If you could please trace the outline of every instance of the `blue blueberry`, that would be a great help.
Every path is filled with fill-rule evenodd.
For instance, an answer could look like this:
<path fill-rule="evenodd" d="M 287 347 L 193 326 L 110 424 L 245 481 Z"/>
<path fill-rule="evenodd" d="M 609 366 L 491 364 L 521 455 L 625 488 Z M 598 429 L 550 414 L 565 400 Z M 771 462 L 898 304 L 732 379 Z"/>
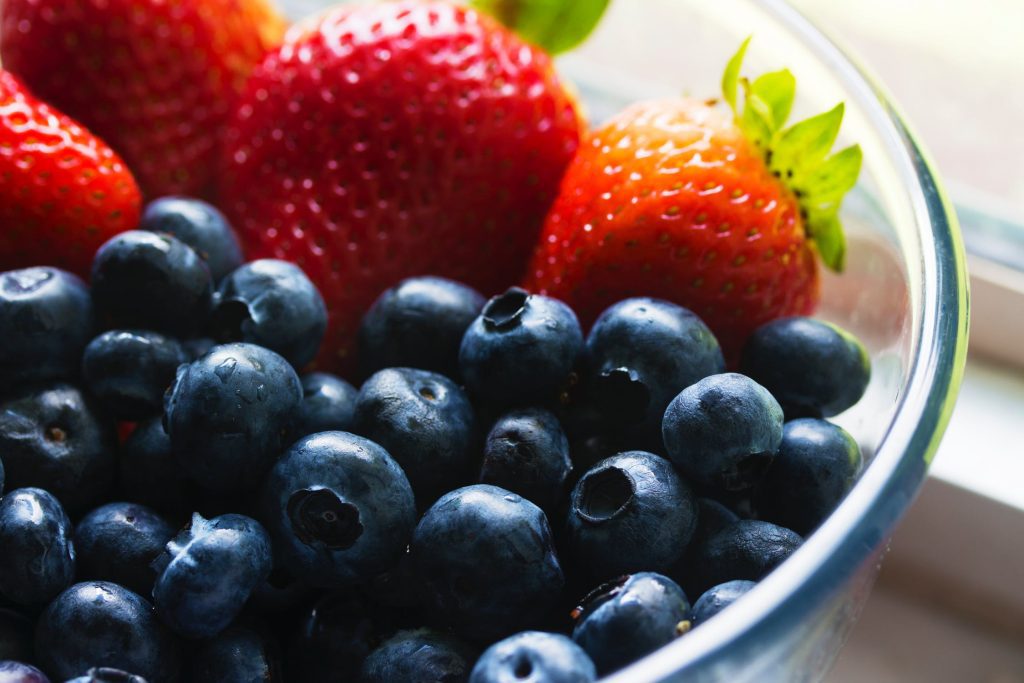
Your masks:
<path fill-rule="evenodd" d="M 362 666 L 358 679 L 359 683 L 434 683 L 441 681 L 448 683 L 466 683 L 475 657 L 473 649 L 453 636 L 428 629 L 418 629 L 409 631 L 401 631 L 383 643 L 367 657 Z"/>
<path fill-rule="evenodd" d="M 87 509 L 102 500 L 113 484 L 116 472 L 115 439 L 113 427 L 81 392 L 73 386 L 61 384 L 39 389 L 30 388 L 12 396 L 0 406 L 0 451 L 5 465 L 8 488 L 37 487 L 53 493 L 71 514 Z"/>
<path fill-rule="evenodd" d="M 150 202 L 145 208 L 140 221 L 139 230 L 170 234 L 191 247 L 207 264 L 215 282 L 243 264 L 243 255 L 237 238 L 225 216 L 213 206 L 202 200 L 185 197 L 163 197 Z"/>
<path fill-rule="evenodd" d="M 724 372 L 725 366 L 719 344 L 710 329 L 692 312 L 673 303 L 652 298 L 632 298 L 620 302 L 607 309 L 598 317 L 586 339 L 582 385 L 588 401 L 592 402 L 602 424 L 623 434 L 635 446 L 662 451 L 661 422 L 668 403 L 682 390 L 707 376 Z"/>
<path fill-rule="evenodd" d="M 288 443 L 288 436 L 294 425 L 302 399 L 301 384 L 293 368 L 284 358 L 270 350 L 250 344 L 228 344 L 215 347 L 206 355 L 190 364 L 181 366 L 166 399 L 164 423 L 179 463 L 192 478 L 205 488 L 218 491 L 233 491 L 250 489 L 260 482 L 275 459 Z"/>
<path fill-rule="evenodd" d="M 6 660 L 8 661 L 0 661 L 0 683 L 50 683 L 50 679 L 45 676 L 42 671 L 30 665 L 15 661 Z"/>
<path fill-rule="evenodd" d="M 802 416 L 819 417 L 836 415 L 855 404 L 863 396 L 870 378 L 870 360 L 864 345 L 851 334 L 835 325 L 807 317 L 794 317 L 772 321 L 755 330 L 746 343 L 741 356 L 740 370 L 767 388 L 786 409 L 788 417 Z"/>
<path fill-rule="evenodd" d="M 716 500 L 708 498 L 697 498 L 697 526 L 685 553 L 666 574 L 680 585 L 688 595 L 701 595 L 701 580 L 694 568 L 699 565 L 707 541 L 716 534 L 740 519 L 735 512 Z"/>
<path fill-rule="evenodd" d="M 32 641 L 33 621 L 14 610 L 0 608 L 0 661 L 18 661 L 27 662 L 33 659 L 33 645 Z"/>
<path fill-rule="evenodd" d="M 641 451 L 631 451 L 616 455 L 601 462 L 583 476 L 572 491 L 567 519 L 566 544 L 573 561 L 592 577 L 603 580 L 645 569 L 662 572 L 668 570 L 684 553 L 697 525 L 697 508 L 695 496 L 688 485 L 678 476 L 670 463 L 659 456 Z"/>
<path fill-rule="evenodd" d="M 140 596 L 116 584 L 98 581 L 89 581 L 73 585 L 54 599 L 42 614 L 37 625 L 35 644 L 42 669 L 58 680 L 66 680 L 94 667 L 108 667 L 134 672 L 152 683 L 177 683 L 181 667 L 180 645 L 172 634 L 158 621 L 150 604 Z"/>
<path fill-rule="evenodd" d="M 698 548 L 692 558 L 693 565 L 689 568 L 690 576 L 687 587 L 692 586 L 695 594 L 702 594 L 715 585 L 738 579 L 760 581 L 799 548 L 804 539 L 791 530 L 765 521 L 755 520 L 739 520 L 716 533 Z"/>
<path fill-rule="evenodd" d="M 162 512 L 178 516 L 190 514 L 192 486 L 188 482 L 175 457 L 160 416 L 139 423 L 123 444 L 119 453 L 119 471 L 120 497 L 151 507 Z"/>
<path fill-rule="evenodd" d="M 484 652 L 474 666 L 468 683 L 589 683 L 596 680 L 596 668 L 587 653 L 566 635 L 536 631 L 527 631 L 512 636 L 493 645 Z"/>
<path fill-rule="evenodd" d="M 602 585 L 589 594 L 574 612 L 575 623 L 572 639 L 588 653 L 602 676 L 625 666 L 670 642 L 683 633 L 688 627 L 686 620 L 690 612 L 690 604 L 682 589 L 671 580 L 659 574 L 645 572 L 621 578 Z"/>
<path fill-rule="evenodd" d="M 77 377 L 82 352 L 92 335 L 93 327 L 92 303 L 86 285 L 76 276 L 55 268 L 37 267 L 0 273 L 0 351 L 0 386 L 6 394 L 14 385 L 56 380 L 72 380 Z"/>
<path fill-rule="evenodd" d="M 213 334 L 220 342 L 240 341 L 259 345 L 272 350 L 284 357 L 297 368 L 307 365 L 316 355 L 326 329 L 327 311 L 323 298 L 316 287 L 299 267 L 289 262 L 273 259 L 261 259 L 243 265 L 232 272 L 221 281 L 216 294 L 210 323 Z"/>
<path fill-rule="evenodd" d="M 158 574 L 153 591 L 154 603 L 161 620 L 179 634 L 192 638 L 209 638 L 223 631 L 237 616 L 257 585 L 269 576 L 272 564 L 270 539 L 261 525 L 253 519 L 241 515 L 229 514 L 208 520 L 195 513 L 190 526 L 167 543 L 165 551 L 152 563 Z"/>
<path fill-rule="evenodd" d="M 208 316 L 212 294 L 211 274 L 205 263 L 189 246 L 171 236 L 143 231 L 129 231 L 117 235 L 100 247 L 93 261 L 91 283 L 91 295 L 98 320 L 106 327 L 130 329 L 148 329 L 178 337 L 185 337 L 202 326 Z"/>
<path fill-rule="evenodd" d="M 785 424 L 778 454 L 755 492 L 754 504 L 760 518 L 784 526 L 805 536 L 816 529 L 835 508 L 852 487 L 862 468 L 862 456 L 857 442 L 842 428 L 820 419 L 805 418 L 793 420 Z"/>
<path fill-rule="evenodd" d="M 92 668 L 84 675 L 67 681 L 67 683 L 147 683 L 146 679 L 140 676 L 135 675 L 122 670 L 105 667 L 99 668 Z"/>
<path fill-rule="evenodd" d="M 23 488 L 8 492 L 0 501 L 0 592 L 9 600 L 20 605 L 33 605 L 44 604 L 70 585 L 75 575 L 75 551 L 72 540 L 72 525 L 63 508 L 56 498 L 46 491 L 35 488 Z"/>
<path fill-rule="evenodd" d="M 538 404 L 553 400 L 566 385 L 582 348 L 583 338 L 577 318 L 571 309 L 561 301 L 540 295 L 532 295 L 519 288 L 511 288 L 506 292 L 491 299 L 466 331 L 460 346 L 459 361 L 462 378 L 471 393 L 492 405 L 503 406 Z"/>
<path fill-rule="evenodd" d="M 523 496 L 544 510 L 551 511 L 560 503 L 565 493 L 566 481 L 572 469 L 567 438 L 557 418 L 549 411 L 538 408 L 516 409 L 503 415 L 494 423 L 486 439 L 479 482 L 501 487 Z"/>
<path fill-rule="evenodd" d="M 82 518 L 75 527 L 74 544 L 77 555 L 78 576 L 82 579 L 104 580 L 119 584 L 141 595 L 151 594 L 156 575 L 151 564 L 175 533 L 176 528 L 152 509 L 136 503 L 114 502 L 95 509 Z"/>
<path fill-rule="evenodd" d="M 368 376 L 379 370 L 390 367 L 411 367 L 440 373 L 457 380 L 459 349 L 464 333 L 483 308 L 485 300 L 476 290 L 457 282 L 439 277 L 423 276 L 405 279 L 381 294 L 363 318 L 358 332 L 359 364 L 363 376 Z"/>
<path fill-rule="evenodd" d="M 383 446 L 404 470 L 421 509 L 427 507 L 443 493 L 465 482 L 468 478 L 470 459 L 474 454 L 475 418 L 472 405 L 462 389 L 444 375 L 427 371 L 408 368 L 389 368 L 376 373 L 361 386 L 356 402 L 353 431 Z"/>
<path fill-rule="evenodd" d="M 366 581 L 391 566 L 408 542 L 415 522 L 415 504 L 412 490 L 402 469 L 383 447 L 367 439 L 343 432 L 325 432 L 301 438 L 287 450 L 273 467 L 263 487 L 263 516 L 284 565 L 293 575 L 309 584 L 321 587 L 344 586 Z"/>
<path fill-rule="evenodd" d="M 703 486 L 731 491 L 747 490 L 759 482 L 774 457 L 782 438 L 783 412 L 777 402 L 765 388 L 745 376 L 733 373 L 723 373 L 705 378 L 683 390 L 668 406 L 663 420 L 663 436 L 666 449 L 673 463 L 683 475 Z"/>
<path fill-rule="evenodd" d="M 695 627 L 703 623 L 729 606 L 756 586 L 756 582 L 747 580 L 733 580 L 711 587 L 694 604 L 690 620 L 691 625 Z"/>
<path fill-rule="evenodd" d="M 486 641 L 503 637 L 538 623 L 561 594 L 564 578 L 554 547 L 547 519 L 539 507 L 515 494 L 494 486 L 479 484 L 455 490 L 440 498 L 424 515 L 413 534 L 411 549 L 413 563 L 425 585 L 425 598 L 439 621 L 449 624 L 463 637 Z"/>
<path fill-rule="evenodd" d="M 300 377 L 303 394 L 296 430 L 298 437 L 324 431 L 349 431 L 353 426 L 356 400 L 358 392 L 351 384 L 331 374 L 320 372 L 311 372 Z"/>
<path fill-rule="evenodd" d="M 289 646 L 287 662 L 287 680 L 323 683 L 348 683 L 355 680 L 366 657 L 380 642 L 377 626 L 365 603 L 350 593 L 330 593 L 319 600 L 303 617 L 293 635 Z"/>
<path fill-rule="evenodd" d="M 215 637 L 202 643 L 193 656 L 190 683 L 278 683 L 282 682 L 280 656 L 274 641 L 252 629 L 239 626 L 232 626 Z"/>
<path fill-rule="evenodd" d="M 111 330 L 93 339 L 86 348 L 82 360 L 82 378 L 86 387 L 108 414 L 123 420 L 135 420 L 158 414 L 162 411 L 164 393 L 174 379 L 177 367 L 186 361 L 186 356 L 180 344 L 174 339 L 155 332 L 132 330 Z"/>

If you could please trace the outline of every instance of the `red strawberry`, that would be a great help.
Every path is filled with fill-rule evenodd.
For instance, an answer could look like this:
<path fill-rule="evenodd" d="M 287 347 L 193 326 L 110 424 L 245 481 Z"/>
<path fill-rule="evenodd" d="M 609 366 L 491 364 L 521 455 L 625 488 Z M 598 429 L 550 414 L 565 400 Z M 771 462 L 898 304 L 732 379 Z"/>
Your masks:
<path fill-rule="evenodd" d="M 627 296 L 644 295 L 668 299 L 694 310 L 716 332 L 728 357 L 733 356 L 753 329 L 774 317 L 812 312 L 819 300 L 818 252 L 830 267 L 842 269 L 844 242 L 837 215 L 842 196 L 854 185 L 860 167 L 860 149 L 856 145 L 828 157 L 842 119 L 842 106 L 783 130 L 795 92 L 795 81 L 788 71 L 773 72 L 745 85 L 743 111 L 737 111 L 736 91 L 745 43 L 727 68 L 722 89 L 736 116 L 729 116 L 708 102 L 679 99 L 644 103 L 630 107 L 591 135 L 569 167 L 535 253 L 524 286 L 563 299 L 574 307 L 584 322 L 592 321 L 605 307 Z"/>
<path fill-rule="evenodd" d="M 407 275 L 434 274 L 458 279 L 489 293 L 518 281 L 564 170 L 578 145 L 578 119 L 573 100 L 560 85 L 548 57 L 485 16 L 448 4 L 406 3 L 337 8 L 290 32 L 281 50 L 271 53 L 251 77 L 230 127 L 221 201 L 253 257 L 271 256 L 296 261 L 320 287 L 329 308 L 330 322 L 318 365 L 343 370 L 348 363 L 360 317 L 381 291 Z"/>
<path fill-rule="evenodd" d="M 285 22 L 262 0 L 47 0 L 3 0 L 0 50 L 5 68 L 19 76 L 40 97 L 67 112 L 110 143 L 129 164 L 149 198 L 173 193 L 209 196 L 226 114 L 252 67 L 270 47 L 279 44 Z"/>
<path fill-rule="evenodd" d="M 112 235 L 136 227 L 139 218 L 141 201 L 139 190 L 131 174 L 117 155 L 104 143 L 66 116 L 34 98 L 13 75 L 0 70 L 0 271 L 37 265 L 55 265 L 87 278 L 93 254 Z"/>

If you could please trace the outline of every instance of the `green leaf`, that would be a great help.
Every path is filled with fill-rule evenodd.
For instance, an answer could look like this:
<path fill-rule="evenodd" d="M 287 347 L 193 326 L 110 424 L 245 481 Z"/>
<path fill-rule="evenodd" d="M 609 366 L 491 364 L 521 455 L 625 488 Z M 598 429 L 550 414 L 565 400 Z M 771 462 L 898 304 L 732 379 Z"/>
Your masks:
<path fill-rule="evenodd" d="M 804 196 L 803 203 L 811 210 L 837 210 L 844 195 L 855 186 L 862 163 L 862 152 L 859 145 L 852 145 L 830 156 L 819 166 L 806 174 L 797 188 Z"/>
<path fill-rule="evenodd" d="M 782 131 L 773 147 L 770 168 L 778 173 L 784 181 L 794 179 L 798 184 L 802 176 L 819 164 L 829 152 L 838 134 L 844 113 L 844 104 L 841 103 L 829 111 L 806 119 Z"/>
<path fill-rule="evenodd" d="M 765 103 L 770 113 L 770 118 L 773 132 L 782 129 L 790 113 L 795 96 L 796 82 L 792 73 L 787 69 L 768 73 L 757 78 L 750 87 L 749 92 Z"/>
<path fill-rule="evenodd" d="M 818 214 L 810 213 L 805 224 L 805 228 L 812 240 L 813 239 L 824 264 L 833 271 L 842 272 L 845 266 L 846 242 L 845 237 L 837 211 L 830 211 Z"/>
<path fill-rule="evenodd" d="M 753 36 L 748 36 L 743 42 L 727 64 L 722 79 L 722 89 L 723 97 L 729 105 L 736 116 L 739 117 L 739 113 L 737 109 L 737 89 L 739 78 L 739 74 L 746 51 Z"/>
<path fill-rule="evenodd" d="M 524 39 L 539 46 L 551 54 L 566 52 L 583 42 L 594 29 L 609 4 L 609 0 L 469 0 L 472 7 L 492 15 Z"/>
<path fill-rule="evenodd" d="M 751 93 L 746 80 L 742 81 L 747 92 L 744 103 L 743 111 L 739 119 L 738 124 L 745 137 L 759 149 L 764 150 L 768 149 L 773 139 L 775 132 L 772 113 L 770 105 L 756 95 Z"/>

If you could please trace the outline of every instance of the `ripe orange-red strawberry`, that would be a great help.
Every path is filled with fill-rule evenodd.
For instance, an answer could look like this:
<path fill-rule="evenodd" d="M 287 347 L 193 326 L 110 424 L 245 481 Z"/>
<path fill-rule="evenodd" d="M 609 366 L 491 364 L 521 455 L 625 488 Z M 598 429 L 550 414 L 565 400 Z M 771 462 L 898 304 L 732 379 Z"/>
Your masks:
<path fill-rule="evenodd" d="M 285 23 L 264 0 L 73 0 L 3 0 L 0 50 L 5 68 L 19 76 L 36 95 L 77 119 L 121 153 L 149 198 L 169 194 L 210 195 L 225 119 L 252 66 L 273 46 L 279 44 Z"/>
<path fill-rule="evenodd" d="M 819 300 L 818 255 L 831 267 L 841 270 L 845 248 L 837 212 L 843 195 L 854 185 L 860 167 L 860 148 L 853 146 L 828 157 L 842 119 L 842 106 L 784 129 L 795 92 L 795 81 L 788 71 L 773 72 L 751 82 L 737 78 L 746 42 L 727 67 L 722 89 L 734 115 L 718 110 L 712 102 L 678 99 L 635 104 L 590 135 L 567 170 L 559 195 L 548 216 L 524 284 L 529 289 L 563 299 L 572 305 L 585 323 L 593 320 L 605 307 L 625 297 L 641 295 L 664 298 L 686 306 L 702 317 L 716 333 L 728 358 L 733 356 L 753 329 L 774 317 L 811 313 Z M 736 104 L 737 83 L 743 83 L 745 95 L 742 110 Z"/>
<path fill-rule="evenodd" d="M 558 81 L 548 57 L 484 15 L 448 4 L 409 2 L 338 8 L 290 31 L 281 50 L 271 53 L 252 75 L 230 126 L 221 200 L 252 257 L 272 256 L 296 261 L 320 288 L 329 308 L 329 326 L 318 365 L 344 370 L 349 364 L 359 318 L 381 291 L 408 275 L 431 274 L 456 278 L 489 294 L 518 282 L 565 168 L 578 146 L 579 124 L 573 101 Z"/>
<path fill-rule="evenodd" d="M 136 227 L 140 214 L 141 198 L 136 182 L 119 157 L 103 142 L 68 117 L 34 98 L 13 75 L 0 70 L 0 271 L 37 265 L 54 265 L 87 278 L 93 254 L 100 245 L 115 234 Z"/>

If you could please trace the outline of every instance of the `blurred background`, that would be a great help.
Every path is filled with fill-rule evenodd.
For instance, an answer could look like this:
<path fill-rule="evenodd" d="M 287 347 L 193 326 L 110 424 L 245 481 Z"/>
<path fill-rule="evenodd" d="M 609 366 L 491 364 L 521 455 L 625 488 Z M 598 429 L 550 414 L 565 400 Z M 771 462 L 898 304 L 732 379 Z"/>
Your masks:
<path fill-rule="evenodd" d="M 958 211 L 969 256 L 972 292 L 971 354 L 958 404 L 924 490 L 894 539 L 877 586 L 860 621 L 829 679 L 830 683 L 1024 683 L 1024 455 L 1019 444 L 1024 444 L 1024 88 L 1024 0 L 790 0 L 790 4 L 817 24 L 881 80 L 931 151 Z M 601 112 L 600 95 L 588 92 L 590 87 L 629 92 L 631 83 L 616 79 L 614 56 L 588 53 L 587 46 L 561 59 L 565 72 L 577 80 L 591 102 L 593 120 L 609 114 L 618 102 Z M 659 26 L 653 35 L 644 12 L 670 13 L 673 0 L 611 0 L 615 23 L 648 27 L 643 34 L 620 31 L 623 40 L 643 41 L 647 55 L 669 55 L 676 37 L 671 26 Z M 678 75 L 658 73 L 655 80 L 665 84 L 668 95 L 691 83 L 693 73 L 717 73 L 717 64 L 697 65 Z M 295 19 L 332 3 L 324 0 L 277 0 Z M 652 73 L 665 66 L 655 59 L 649 66 Z"/>

